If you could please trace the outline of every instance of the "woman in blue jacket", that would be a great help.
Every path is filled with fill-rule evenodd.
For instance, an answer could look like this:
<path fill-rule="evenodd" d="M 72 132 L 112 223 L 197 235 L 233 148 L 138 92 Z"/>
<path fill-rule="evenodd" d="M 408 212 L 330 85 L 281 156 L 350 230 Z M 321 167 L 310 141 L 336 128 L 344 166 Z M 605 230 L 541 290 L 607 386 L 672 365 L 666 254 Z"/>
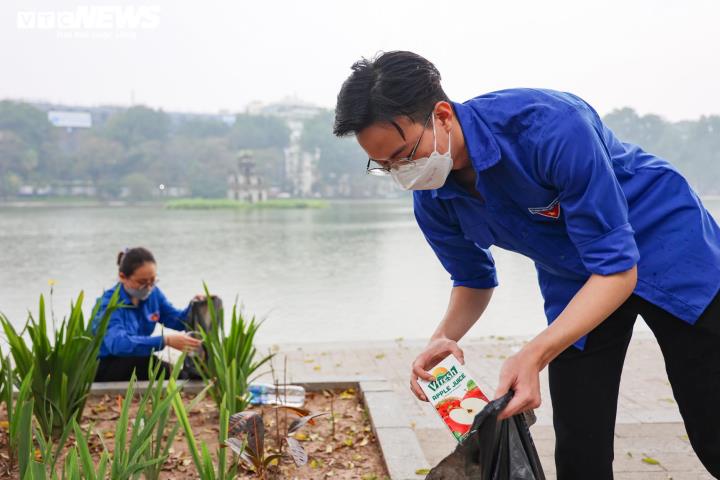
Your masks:
<path fill-rule="evenodd" d="M 503 363 L 495 396 L 514 390 L 515 396 L 502 415 L 513 415 L 540 405 L 539 372 L 548 366 L 556 444 L 555 456 L 558 480 L 612 480 L 614 427 L 622 366 L 637 315 L 641 315 L 653 332 L 663 352 L 668 376 L 692 445 L 707 470 L 720 479 L 720 257 L 720 228 L 687 182 L 669 162 L 618 139 L 590 105 L 572 94 L 542 89 L 511 89 L 485 94 L 462 103 L 451 102 L 441 87 L 439 72 L 431 62 L 411 52 L 387 52 L 373 60 L 359 60 L 338 94 L 334 131 L 337 136 L 353 135 L 368 155 L 367 173 L 391 176 L 402 189 L 413 190 L 414 213 L 420 229 L 453 281 L 448 309 L 424 351 L 414 360 L 409 384 L 418 398 L 426 400 L 416 381 L 433 379 L 428 370 L 451 352 L 462 361 L 463 353 L 457 343 L 485 311 L 497 281 L 490 245 L 522 254 L 535 262 L 549 326 Z"/>
<path fill-rule="evenodd" d="M 120 286 L 119 299 L 125 306 L 116 310 L 111 316 L 99 355 L 100 364 L 96 376 L 96 381 L 116 381 L 129 380 L 134 369 L 138 379 L 146 379 L 153 351 L 158 351 L 166 346 L 185 351 L 199 347 L 201 341 L 183 333 L 165 333 L 160 336 L 151 336 L 158 323 L 176 330 L 186 330 L 185 323 L 190 309 L 190 305 L 182 310 L 176 309 L 157 286 L 157 268 L 155 258 L 148 249 L 137 247 L 120 252 L 117 259 L 119 274 L 119 283 L 104 292 L 100 299 L 101 305 L 97 315 L 93 320 L 93 330 L 97 329 L 98 322 L 106 308 L 115 289 Z M 195 299 L 205 298 L 199 294 Z"/>

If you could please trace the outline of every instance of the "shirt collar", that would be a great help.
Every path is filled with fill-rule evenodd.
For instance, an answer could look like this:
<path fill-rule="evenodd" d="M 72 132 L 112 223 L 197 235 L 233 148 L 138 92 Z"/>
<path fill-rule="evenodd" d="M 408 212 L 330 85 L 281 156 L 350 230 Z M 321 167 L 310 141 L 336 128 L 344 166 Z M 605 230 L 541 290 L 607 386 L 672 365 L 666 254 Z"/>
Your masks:
<path fill-rule="evenodd" d="M 487 169 L 498 163 L 501 157 L 499 148 L 492 133 L 481 117 L 476 109 L 469 105 L 470 101 L 463 103 L 451 102 L 464 137 L 465 144 L 471 163 L 477 172 Z M 456 197 L 465 192 L 449 177 L 445 184 L 438 189 L 432 191 L 432 197 L 444 199 Z"/>
<path fill-rule="evenodd" d="M 126 291 L 122 282 L 118 282 L 117 286 L 115 287 L 119 286 L 119 300 L 121 300 L 124 304 L 128 306 L 132 307 L 136 306 L 132 303 L 132 299 L 130 295 Z"/>

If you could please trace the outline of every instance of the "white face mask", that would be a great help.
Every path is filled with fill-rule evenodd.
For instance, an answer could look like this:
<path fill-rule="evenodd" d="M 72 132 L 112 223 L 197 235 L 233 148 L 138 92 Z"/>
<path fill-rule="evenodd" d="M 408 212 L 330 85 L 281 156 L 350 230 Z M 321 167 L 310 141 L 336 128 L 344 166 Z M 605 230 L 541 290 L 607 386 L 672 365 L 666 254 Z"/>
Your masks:
<path fill-rule="evenodd" d="M 448 151 L 444 154 L 440 154 L 437 150 L 437 141 L 434 115 L 433 118 L 434 149 L 430 156 L 419 158 L 408 164 L 400 166 L 396 168 L 391 168 L 390 173 L 397 184 L 404 190 L 428 190 L 440 188 L 445 183 L 453 165 L 453 161 L 451 155 L 451 138 L 449 135 L 448 144 Z"/>

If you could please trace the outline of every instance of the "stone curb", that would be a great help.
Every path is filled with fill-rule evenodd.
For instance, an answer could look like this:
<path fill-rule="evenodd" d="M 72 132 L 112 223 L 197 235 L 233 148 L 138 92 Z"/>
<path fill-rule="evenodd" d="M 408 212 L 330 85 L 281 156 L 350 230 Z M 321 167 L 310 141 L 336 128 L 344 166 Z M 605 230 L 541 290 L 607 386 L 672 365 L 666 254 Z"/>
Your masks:
<path fill-rule="evenodd" d="M 382 380 L 360 381 L 359 386 L 366 404 L 375 435 L 379 442 L 391 480 L 416 480 L 425 476 L 415 472 L 419 469 L 428 469 L 429 465 L 418 441 L 416 433 L 410 426 L 410 421 L 401 407 L 401 403 L 389 382 Z"/>

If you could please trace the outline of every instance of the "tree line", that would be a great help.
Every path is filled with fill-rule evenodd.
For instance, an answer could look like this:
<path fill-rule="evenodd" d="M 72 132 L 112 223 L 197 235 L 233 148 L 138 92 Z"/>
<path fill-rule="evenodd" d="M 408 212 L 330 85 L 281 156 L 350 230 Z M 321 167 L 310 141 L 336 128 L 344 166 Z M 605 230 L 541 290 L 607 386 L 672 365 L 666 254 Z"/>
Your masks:
<path fill-rule="evenodd" d="M 219 118 L 175 115 L 141 106 L 115 110 L 91 128 L 68 130 L 50 125 L 45 111 L 30 103 L 7 101 L 0 102 L 0 198 L 16 197 L 23 185 L 40 186 L 82 182 L 93 187 L 96 195 L 103 198 L 117 198 L 124 192 L 134 199 L 146 199 L 156 195 L 160 184 L 182 188 L 189 196 L 213 198 L 226 196 L 228 174 L 235 169 L 239 150 L 251 150 L 256 162 L 256 170 L 268 186 L 281 191 L 285 188 L 284 150 L 290 143 L 290 130 L 285 121 L 278 117 L 246 114 L 237 114 L 232 125 Z M 640 115 L 631 108 L 623 108 L 606 115 L 604 120 L 623 141 L 639 144 L 646 150 L 671 161 L 701 194 L 720 194 L 720 116 L 711 116 L 692 121 L 670 122 L 656 115 Z M 315 169 L 315 191 L 321 194 L 340 182 L 346 182 L 350 188 L 344 194 L 357 195 L 369 187 L 364 177 L 365 155 L 352 139 L 337 139 L 332 134 L 333 111 L 326 110 L 303 122 L 300 146 L 304 151 L 321 153 Z"/>

